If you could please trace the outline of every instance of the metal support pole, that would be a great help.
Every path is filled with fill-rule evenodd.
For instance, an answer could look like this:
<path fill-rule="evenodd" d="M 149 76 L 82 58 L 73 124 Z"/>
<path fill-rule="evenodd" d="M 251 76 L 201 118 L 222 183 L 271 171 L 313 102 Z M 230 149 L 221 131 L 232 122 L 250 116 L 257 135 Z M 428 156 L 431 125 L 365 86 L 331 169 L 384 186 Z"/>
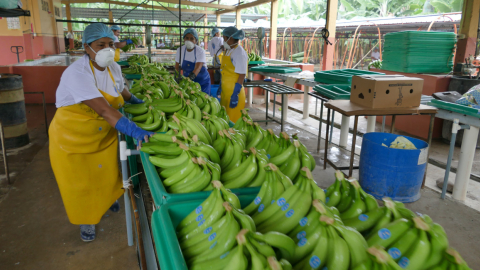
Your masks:
<path fill-rule="evenodd" d="M 450 145 L 446 168 L 445 171 L 444 181 L 442 191 L 441 198 L 444 199 L 446 194 L 448 184 L 449 176 L 451 165 L 452 158 L 454 151 L 455 143 L 458 130 L 461 129 L 458 119 L 454 119 L 452 127 L 452 136 L 450 140 Z"/>
<path fill-rule="evenodd" d="M 287 96 L 284 94 L 282 94 L 282 106 L 281 119 L 282 131 L 283 133 L 285 123 L 287 119 L 288 107 L 288 96 Z"/>
<path fill-rule="evenodd" d="M 395 127 L 396 115 L 392 115 L 392 119 L 390 133 L 393 134 L 395 130 Z"/>
<path fill-rule="evenodd" d="M 319 130 L 318 137 L 317 148 L 317 152 L 321 151 L 320 150 L 321 134 L 322 128 L 323 112 L 323 100 L 321 100 L 321 110 L 319 122 Z M 318 100 L 319 99 L 316 99 L 316 103 Z"/>
<path fill-rule="evenodd" d="M 332 141 L 333 134 L 334 120 L 335 112 L 336 111 L 332 110 L 332 116 L 331 121 L 330 132 L 329 143 L 333 142 Z M 328 133 L 328 130 L 327 131 Z"/>
<path fill-rule="evenodd" d="M 340 137 L 340 141 L 339 146 L 342 147 L 347 147 L 348 138 L 349 130 L 349 120 L 350 120 L 348 116 L 342 115 L 341 126 Z"/>
<path fill-rule="evenodd" d="M 318 99 L 315 99 L 315 115 L 317 115 L 318 101 Z"/>
<path fill-rule="evenodd" d="M 349 175 L 347 176 L 351 177 L 353 173 L 353 169 L 355 153 L 357 131 L 358 121 L 358 115 L 355 115 L 354 124 L 353 136 L 352 141 L 351 156 L 349 170 Z"/>
<path fill-rule="evenodd" d="M 471 126 L 469 130 L 465 130 L 463 138 L 462 143 L 459 161 L 457 171 L 455 183 L 453 191 L 453 199 L 461 201 L 465 201 L 467 192 L 468 183 L 470 176 L 471 171 L 476 147 L 475 147 L 477 140 L 479 132 L 479 128 L 477 127 Z"/>
<path fill-rule="evenodd" d="M 304 92 L 303 109 L 303 119 L 308 119 L 309 117 L 309 93 L 310 87 L 308 86 L 304 86 Z"/>
<path fill-rule="evenodd" d="M 9 171 L 7 158 L 5 140 L 4 135 L 4 131 L 2 122 L 0 120 L 0 137 L 2 149 L 2 153 L 4 161 L 5 172 L 6 176 L 7 184 L 11 184 L 9 175 Z"/>
<path fill-rule="evenodd" d="M 385 128 L 386 116 L 383 116 L 382 119 L 382 127 L 381 131 L 382 133 L 385 132 Z"/>
<path fill-rule="evenodd" d="M 366 131 L 367 133 L 371 132 L 375 132 L 375 128 L 376 116 L 368 116 L 367 119 L 367 131 Z"/>
<path fill-rule="evenodd" d="M 126 189 L 125 188 L 124 197 L 125 210 L 126 220 L 127 232 L 128 246 L 132 246 L 134 245 L 133 238 L 131 212 L 132 214 L 131 205 L 131 204 L 128 192 L 130 192 Z M 120 156 L 122 175 L 122 179 L 124 183 L 128 182 L 128 168 L 126 150 L 127 150 L 126 141 L 122 140 L 120 142 Z M 122 137 L 119 133 L 119 140 Z"/>
<path fill-rule="evenodd" d="M 253 102 L 253 87 L 248 87 L 248 105 L 251 106 L 252 106 Z M 248 79 L 251 81 L 253 81 L 253 72 L 249 72 L 248 75 Z"/>
<path fill-rule="evenodd" d="M 325 141 L 324 158 L 324 170 L 326 169 L 327 161 L 327 154 L 329 137 L 328 135 L 328 131 L 330 123 L 330 108 L 328 108 L 327 111 L 327 117 L 326 136 Z M 333 126 L 333 123 L 332 124 Z"/>

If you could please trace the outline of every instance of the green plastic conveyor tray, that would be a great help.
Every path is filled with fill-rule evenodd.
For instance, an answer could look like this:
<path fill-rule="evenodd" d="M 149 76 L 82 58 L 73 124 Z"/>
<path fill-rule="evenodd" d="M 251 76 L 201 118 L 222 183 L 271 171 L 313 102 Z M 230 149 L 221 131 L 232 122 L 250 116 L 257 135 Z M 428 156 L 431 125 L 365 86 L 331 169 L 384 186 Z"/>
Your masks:
<path fill-rule="evenodd" d="M 152 218 L 151 222 L 152 226 L 152 230 L 158 261 L 162 270 L 188 270 L 185 259 L 184 258 L 177 238 L 175 229 L 178 225 L 187 215 L 198 207 L 204 200 L 194 200 L 194 201 L 171 203 L 162 206 L 152 214 Z M 239 198 L 242 208 L 245 207 L 253 201 L 256 195 L 241 195 Z"/>
<path fill-rule="evenodd" d="M 141 79 L 142 75 L 143 74 L 125 74 L 125 78 L 128 80 L 139 79 Z"/>
<path fill-rule="evenodd" d="M 478 110 L 464 105 L 433 99 L 431 101 L 426 104 L 432 106 L 442 109 L 458 113 L 480 118 L 480 114 Z"/>
<path fill-rule="evenodd" d="M 368 75 L 386 75 L 383 73 L 375 72 L 363 70 L 351 69 L 342 69 L 338 70 L 317 71 L 314 75 L 315 81 L 317 82 L 329 84 L 350 84 L 353 76 Z"/>
<path fill-rule="evenodd" d="M 335 84 L 331 84 L 329 85 L 317 85 L 313 87 L 313 90 L 320 94 L 329 98 L 333 100 L 346 100 L 350 99 L 351 89 L 351 85 L 347 84 L 341 84 L 333 85 Z"/>
<path fill-rule="evenodd" d="M 270 66 L 256 66 L 258 67 L 254 67 L 250 68 L 251 71 L 255 71 L 269 73 L 292 73 L 299 72 L 303 71 L 299 68 L 292 67 Z"/>
<path fill-rule="evenodd" d="M 248 65 L 258 65 L 265 64 L 265 62 L 263 61 L 250 61 L 249 60 Z"/>
<path fill-rule="evenodd" d="M 147 181 L 149 185 L 152 196 L 155 206 L 159 207 L 168 203 L 181 202 L 195 200 L 203 200 L 208 197 L 211 191 L 203 191 L 191 193 L 183 193 L 179 194 L 169 193 L 166 189 L 162 182 L 158 173 L 155 166 L 149 161 L 149 154 L 143 152 L 142 151 L 140 155 Z M 232 189 L 232 192 L 238 196 L 243 195 L 258 194 L 260 187 L 248 187 L 246 188 Z"/>

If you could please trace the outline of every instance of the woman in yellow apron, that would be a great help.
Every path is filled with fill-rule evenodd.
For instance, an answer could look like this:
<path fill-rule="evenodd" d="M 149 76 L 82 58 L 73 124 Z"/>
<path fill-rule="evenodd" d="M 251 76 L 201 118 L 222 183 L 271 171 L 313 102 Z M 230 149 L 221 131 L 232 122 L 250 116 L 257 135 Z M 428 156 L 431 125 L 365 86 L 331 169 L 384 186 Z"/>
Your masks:
<path fill-rule="evenodd" d="M 114 45 L 116 49 L 115 50 L 115 55 L 114 59 L 116 62 L 120 60 L 120 49 L 126 46 L 127 45 L 134 44 L 134 43 L 131 39 L 127 39 L 122 41 L 119 40 L 119 36 L 121 31 L 121 29 L 118 25 L 114 25 L 110 27 L 114 35 Z"/>
<path fill-rule="evenodd" d="M 120 66 L 114 63 L 113 34 L 106 25 L 99 23 L 86 26 L 83 37 L 83 42 L 86 54 L 67 68 L 62 75 L 60 83 L 56 93 L 56 102 L 57 110 L 49 129 L 50 143 L 49 148 L 51 164 L 62 198 L 69 219 L 72 224 L 80 225 L 81 239 L 85 241 L 91 241 L 95 239 L 95 226 L 108 209 L 118 212 L 119 206 L 116 200 L 123 194 L 121 177 L 118 166 L 118 147 L 117 130 L 135 138 L 140 141 L 147 141 L 151 133 L 141 129 L 117 111 L 124 105 L 125 100 L 130 103 L 139 103 L 143 102 L 124 89 Z"/>
<path fill-rule="evenodd" d="M 231 26 L 224 29 L 223 33 L 224 43 L 223 45 L 225 50 L 221 59 L 221 76 L 222 74 L 221 86 L 218 91 L 217 95 L 220 95 L 221 101 L 221 105 L 225 106 L 228 116 L 232 122 L 236 122 L 241 116 L 241 111 L 245 106 L 245 92 L 243 87 L 243 83 L 247 73 L 248 63 L 248 57 L 243 47 L 239 45 L 239 41 L 244 39 L 245 35 L 243 30 L 239 30 L 235 27 Z"/>

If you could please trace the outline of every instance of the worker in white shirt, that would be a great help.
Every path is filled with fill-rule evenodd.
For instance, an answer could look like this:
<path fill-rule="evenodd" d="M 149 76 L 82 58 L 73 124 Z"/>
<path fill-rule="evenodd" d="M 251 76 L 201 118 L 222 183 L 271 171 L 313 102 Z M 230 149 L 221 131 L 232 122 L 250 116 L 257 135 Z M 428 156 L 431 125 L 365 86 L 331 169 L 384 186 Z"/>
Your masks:
<path fill-rule="evenodd" d="M 128 39 L 121 41 L 120 41 L 118 37 L 119 37 L 121 29 L 118 25 L 114 25 L 110 27 L 110 29 L 114 35 L 114 40 L 115 54 L 114 61 L 119 61 L 120 59 L 120 49 L 121 49 L 127 45 L 135 43 L 130 39 Z"/>
<path fill-rule="evenodd" d="M 183 38 L 185 43 L 182 47 L 177 49 L 175 60 L 175 68 L 179 73 L 181 68 L 183 71 L 183 76 L 188 77 L 193 81 L 199 83 L 202 91 L 210 95 L 211 85 L 210 75 L 207 70 L 206 59 L 206 55 L 205 50 L 196 44 L 198 41 L 198 34 L 196 30 L 192 28 L 189 28 L 184 31 Z"/>
<path fill-rule="evenodd" d="M 222 52 L 221 48 L 223 45 L 224 40 L 223 39 L 220 34 L 220 30 L 217 28 L 213 28 L 213 29 L 211 33 L 212 39 L 209 41 L 208 46 L 208 52 L 209 50 L 211 57 L 212 55 L 212 63 L 214 68 L 220 68 L 220 60 L 218 56 Z M 221 74 L 220 70 L 215 70 L 214 75 L 214 84 L 220 84 L 221 78 Z"/>
<path fill-rule="evenodd" d="M 241 116 L 241 111 L 245 106 L 245 92 L 243 87 L 243 83 L 247 73 L 248 61 L 248 56 L 244 49 L 239 43 L 245 36 L 244 30 L 239 30 L 235 27 L 231 26 L 224 29 L 223 34 L 224 43 L 223 46 L 225 50 L 221 60 L 221 69 L 222 77 L 221 86 L 216 94 L 221 96 L 221 105 L 225 107 L 230 120 L 235 123 Z"/>

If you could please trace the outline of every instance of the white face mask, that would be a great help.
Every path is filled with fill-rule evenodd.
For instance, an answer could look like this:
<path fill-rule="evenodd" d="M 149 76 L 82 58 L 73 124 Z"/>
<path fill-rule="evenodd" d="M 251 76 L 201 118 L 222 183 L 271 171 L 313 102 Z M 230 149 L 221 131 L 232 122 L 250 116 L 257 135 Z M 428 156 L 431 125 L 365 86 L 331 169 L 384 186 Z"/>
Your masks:
<path fill-rule="evenodd" d="M 228 40 L 230 40 L 230 39 L 229 37 L 225 43 L 224 41 L 224 48 L 228 50 L 229 49 L 231 49 L 231 46 L 236 46 L 234 45 L 239 44 L 237 43 L 230 45 L 228 44 Z"/>
<path fill-rule="evenodd" d="M 193 49 L 195 45 L 194 43 L 190 41 L 186 41 L 185 44 L 187 49 L 189 50 Z"/>
<path fill-rule="evenodd" d="M 96 52 L 89 46 L 92 51 L 96 54 L 94 61 L 101 67 L 105 68 L 113 64 L 115 55 L 115 50 L 111 48 L 105 48 L 97 52 Z"/>

